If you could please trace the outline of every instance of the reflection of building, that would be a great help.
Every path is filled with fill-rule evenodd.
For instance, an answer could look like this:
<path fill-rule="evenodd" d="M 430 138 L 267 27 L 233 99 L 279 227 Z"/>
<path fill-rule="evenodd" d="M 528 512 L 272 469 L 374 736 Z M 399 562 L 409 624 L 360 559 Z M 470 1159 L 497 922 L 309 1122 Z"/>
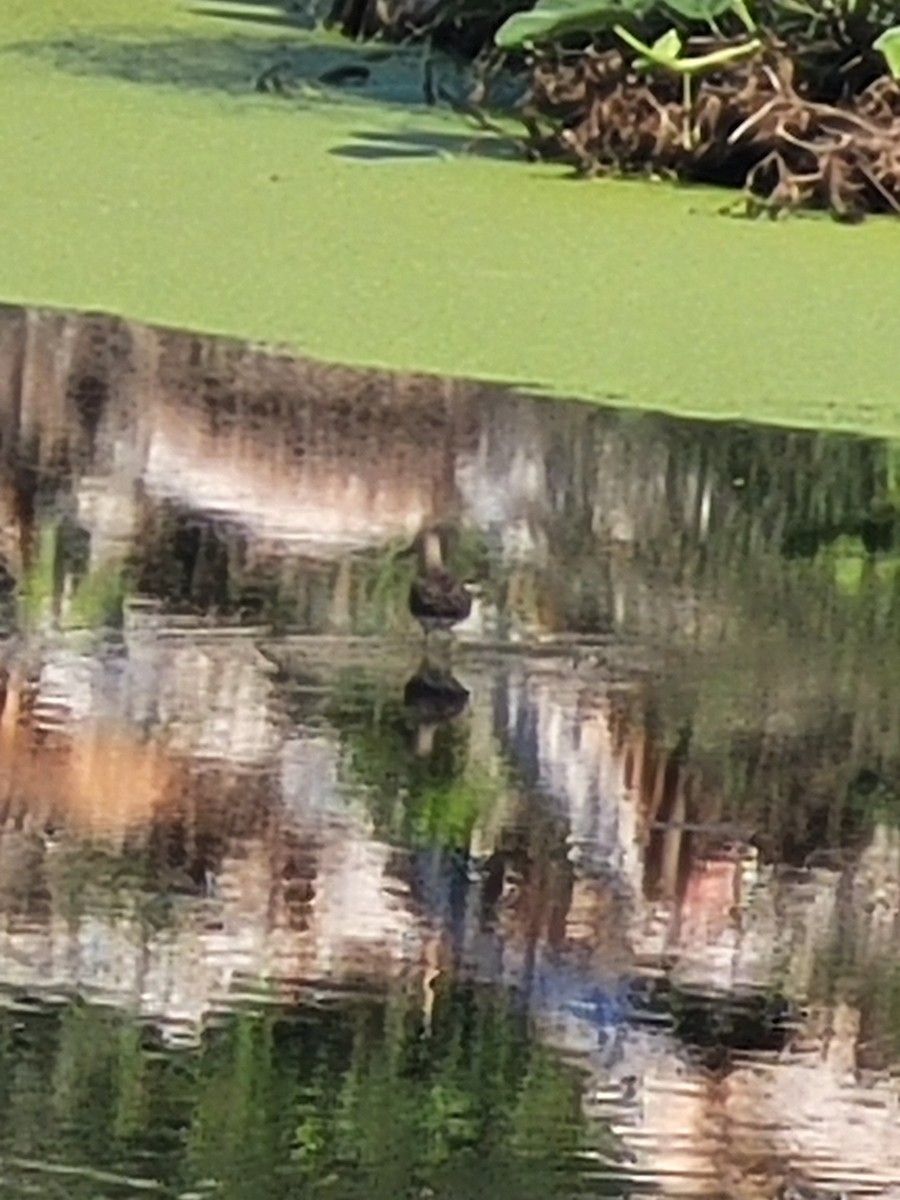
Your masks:
<path fill-rule="evenodd" d="M 200 902 L 171 898 L 176 910 L 156 929 L 152 909 L 142 909 L 139 894 L 125 895 L 111 908 L 115 887 L 86 894 L 83 912 L 53 911 L 40 921 L 7 914 L 0 927 L 3 986 L 48 995 L 80 995 L 154 1019 L 168 1035 L 196 1039 L 204 1023 L 215 1011 L 231 1010 L 246 996 L 283 1001 L 304 990 L 335 989 L 367 980 L 370 986 L 397 976 L 407 961 L 417 959 L 421 938 L 414 919 L 384 885 L 389 851 L 370 842 L 362 831 L 347 823 L 332 827 L 314 841 L 298 843 L 311 873 L 294 899 L 286 882 L 286 854 L 270 839 L 242 839 L 220 859 L 212 895 Z M 32 867 L 50 888 L 66 888 L 67 872 L 79 869 L 75 852 L 52 851 Z"/>
<path fill-rule="evenodd" d="M 3 985 L 92 995 L 160 1019 L 168 1029 L 194 1035 L 209 1012 L 234 1003 L 242 988 L 266 986 L 281 994 L 299 986 L 395 976 L 417 957 L 422 934 L 386 845 L 373 840 L 364 808 L 348 803 L 340 788 L 340 746 L 327 730 L 292 730 L 281 721 L 268 679 L 269 667 L 247 640 L 157 636 L 151 641 L 135 638 L 134 653 L 99 660 L 60 650 L 50 654 L 28 696 L 10 676 L 2 722 L 3 809 L 0 962 Z M 154 918 L 159 903 L 169 910 Z"/>
<path fill-rule="evenodd" d="M 724 1014 L 775 987 L 801 1002 L 821 991 L 823 966 L 848 954 L 838 949 L 837 938 L 877 957 L 896 941 L 896 837 L 880 828 L 855 865 L 792 868 L 769 863 L 721 824 L 701 822 L 716 806 L 676 753 L 668 758 L 641 729 L 631 732 L 617 705 L 585 701 L 591 690 L 556 674 L 544 663 L 533 671 L 521 668 L 501 706 L 500 731 L 510 752 L 551 803 L 565 813 L 570 854 L 594 864 L 593 878 L 573 878 L 561 942 L 583 964 L 582 946 L 590 946 L 597 964 L 589 980 L 576 975 L 567 988 L 537 998 L 535 1012 L 544 1036 L 563 1053 L 593 1068 L 598 1098 L 587 1110 L 610 1115 L 631 1161 L 597 1169 L 624 1180 L 642 1180 L 641 1195 L 773 1198 L 800 1195 L 809 1184 L 849 1195 L 892 1195 L 900 1186 L 900 1090 L 885 1071 L 859 1070 L 860 1012 L 844 1001 L 815 1008 L 788 1038 L 785 1050 L 744 1049 L 710 1071 L 665 1026 L 632 1028 L 615 1017 L 615 993 L 595 990 L 612 987 L 623 960 L 623 932 L 633 968 L 662 974 L 679 987 L 708 997 L 706 1004 Z M 852 896 L 856 923 L 848 929 L 842 897 Z M 541 946 L 537 960 L 555 961 Z"/>
<path fill-rule="evenodd" d="M 396 471 L 386 474 L 382 457 L 361 439 L 356 457 L 348 447 L 299 447 L 277 437 L 271 438 L 237 420 L 223 428 L 216 419 L 178 404 L 160 404 L 148 419 L 147 454 L 141 475 L 148 496 L 176 501 L 180 506 L 238 523 L 257 539 L 291 544 L 295 550 L 309 549 L 318 557 L 376 546 L 395 538 L 409 538 L 443 506 L 448 504 L 452 494 L 442 479 L 440 453 L 413 456 L 410 446 L 405 456 L 395 447 Z"/>
<path fill-rule="evenodd" d="M 805 1047 L 774 1054 L 739 1057 L 727 1071 L 713 1072 L 698 1067 L 668 1034 L 625 1031 L 613 1076 L 607 1073 L 590 1093 L 589 1112 L 610 1117 L 630 1159 L 627 1176 L 643 1181 L 642 1196 L 707 1196 L 730 1200 L 774 1200 L 795 1195 L 893 1196 L 900 1187 L 900 1158 L 897 1135 L 900 1124 L 900 1090 L 889 1076 L 856 1076 L 852 1070 L 859 1015 L 847 1005 L 811 1014 Z"/>
<path fill-rule="evenodd" d="M 117 319 L 9 309 L 0 314 L 0 378 L 7 381 L 0 421 L 7 471 L 15 464 L 20 495 L 41 505 L 64 509 L 90 533 L 92 566 L 120 557 L 156 510 L 217 522 L 224 538 L 244 539 L 250 560 L 266 559 L 275 547 L 335 564 L 409 534 L 425 520 L 457 516 L 484 536 L 505 583 L 502 604 L 528 631 L 625 630 L 696 644 L 719 638 L 766 597 L 754 575 L 736 591 L 720 586 L 732 568 L 733 546 L 743 538 L 774 564 L 785 525 L 807 519 L 794 511 L 796 473 L 804 462 L 814 463 L 817 478 L 831 461 L 853 484 L 850 498 L 831 487 L 832 508 L 850 507 L 875 469 L 871 447 L 849 440 L 824 443 L 812 436 L 762 430 L 756 434 L 645 417 L 638 422 L 585 405 L 551 404 L 482 385 L 341 369 L 264 352 L 229 341 L 164 331 Z M 747 503 L 750 469 L 758 460 L 767 482 L 763 516 Z"/>

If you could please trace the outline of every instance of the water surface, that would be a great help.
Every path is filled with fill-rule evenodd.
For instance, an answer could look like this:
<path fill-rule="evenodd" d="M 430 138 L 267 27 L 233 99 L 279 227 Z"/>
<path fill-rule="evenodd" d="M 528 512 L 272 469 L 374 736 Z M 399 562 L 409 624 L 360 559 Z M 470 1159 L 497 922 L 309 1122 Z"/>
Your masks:
<path fill-rule="evenodd" d="M 897 915 L 900 908 L 897 451 L 892 442 L 663 418 L 545 400 L 465 381 L 349 370 L 111 318 L 7 307 L 0 314 L 0 534 L 4 685 L 0 740 L 0 1168 L 4 1196 L 480 1197 L 897 1195 Z M 451 564 L 476 597 L 450 648 L 427 647 L 406 606 L 415 560 L 397 554 L 429 523 L 453 531 Z"/>

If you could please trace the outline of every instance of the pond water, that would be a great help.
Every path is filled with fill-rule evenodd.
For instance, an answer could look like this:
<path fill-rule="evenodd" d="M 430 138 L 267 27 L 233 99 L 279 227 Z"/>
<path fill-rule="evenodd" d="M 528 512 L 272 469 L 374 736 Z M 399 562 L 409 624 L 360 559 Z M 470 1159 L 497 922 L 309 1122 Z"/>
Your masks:
<path fill-rule="evenodd" d="M 462 381 L 355 371 L 111 318 L 7 307 L 0 312 L 0 527 L 3 690 L 0 748 L 0 1192 L 7 1197 L 479 1197 L 618 1196 L 811 1197 L 900 1195 L 898 914 L 900 910 L 900 577 L 897 448 L 887 441 L 685 421 L 541 399 Z M 407 607 L 416 558 L 402 553 L 426 527 L 440 529 L 453 572 L 469 586 L 473 609 L 451 638 L 424 638 Z"/>

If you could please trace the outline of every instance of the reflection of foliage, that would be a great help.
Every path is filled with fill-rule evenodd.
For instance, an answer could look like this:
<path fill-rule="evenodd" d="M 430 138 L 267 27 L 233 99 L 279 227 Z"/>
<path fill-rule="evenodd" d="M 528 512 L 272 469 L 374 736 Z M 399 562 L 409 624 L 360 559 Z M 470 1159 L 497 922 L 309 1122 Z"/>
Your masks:
<path fill-rule="evenodd" d="M 703 809 L 692 812 L 692 820 L 731 821 L 759 837 L 765 856 L 800 866 L 817 850 L 861 847 L 871 827 L 871 814 L 854 793 L 854 769 L 867 758 L 865 742 L 851 752 L 853 733 L 850 721 L 827 711 L 820 721 L 802 726 L 797 734 L 766 735 L 758 730 L 735 730 L 730 737 L 724 731 L 691 752 L 691 772 L 702 775 L 704 783 Z M 727 706 L 724 696 L 721 723 L 737 710 L 735 694 Z"/>
<path fill-rule="evenodd" d="M 449 560 L 449 568 L 461 578 L 485 580 L 490 576 L 491 564 L 488 546 L 480 530 L 467 526 L 460 526 Z"/>
<path fill-rule="evenodd" d="M 92 628 L 113 626 L 120 623 L 127 590 L 127 580 L 123 570 L 117 563 L 106 564 L 88 574 L 77 584 L 73 595 L 67 623 Z"/>
<path fill-rule="evenodd" d="M 95 628 L 117 626 L 121 621 L 123 604 L 128 590 L 128 573 L 123 563 L 111 562 L 90 570 L 78 530 L 72 530 L 64 521 L 52 520 L 41 523 L 37 532 L 37 544 L 34 562 L 22 581 L 21 592 L 24 618 L 27 624 L 39 623 L 60 606 L 63 589 L 67 578 L 72 581 L 70 604 L 59 614 L 63 626 Z"/>
<path fill-rule="evenodd" d="M 413 844 L 443 845 L 457 847 L 468 847 L 473 827 L 479 817 L 489 810 L 497 798 L 498 782 L 486 772 L 468 769 L 461 779 L 422 788 L 418 795 L 410 788 L 412 803 L 409 807 L 407 841 Z"/>
<path fill-rule="evenodd" d="M 900 1053 L 900 964 L 891 960 L 881 960 L 874 963 L 868 963 L 864 972 L 859 972 L 859 977 L 865 978 L 865 986 L 860 988 L 856 1001 L 860 1008 L 862 1020 L 862 1038 L 870 1055 L 876 1055 L 884 1062 L 894 1065 Z"/>
<path fill-rule="evenodd" d="M 873 830 L 878 824 L 896 828 L 900 826 L 900 795 L 896 786 L 871 770 L 863 770 L 854 777 L 848 786 L 848 809 L 867 832 Z"/>
<path fill-rule="evenodd" d="M 126 848 L 118 854 L 98 844 L 66 842 L 50 861 L 49 882 L 56 899 L 60 913 L 69 920 L 77 920 L 86 912 L 93 910 L 128 912 L 149 929 L 163 928 L 170 922 L 172 915 L 172 896 L 168 888 L 160 887 L 156 869 L 148 853 Z"/>
<path fill-rule="evenodd" d="M 418 1016 L 407 997 L 362 1001 L 350 1007 L 302 1010 L 294 1017 L 240 1013 L 210 1032 L 199 1052 L 162 1053 L 126 1017 L 78 1005 L 56 1015 L 25 1016 L 0 1011 L 0 1152 L 72 1167 L 66 1194 L 81 1200 L 96 1194 L 96 1181 L 79 1178 L 78 1168 L 158 1180 L 162 1190 L 193 1191 L 207 1182 L 226 1200 L 257 1200 L 309 1193 L 389 1200 L 428 1188 L 447 1200 L 464 1200 L 490 1191 L 498 1200 L 534 1200 L 572 1194 L 578 1152 L 585 1142 L 577 1077 L 548 1051 L 531 1043 L 526 1022 L 512 1012 L 507 997 L 485 989 L 455 988 L 440 997 L 431 1038 L 423 1041 Z"/>
<path fill-rule="evenodd" d="M 218 1041 L 207 1062 L 205 1097 L 214 1106 L 202 1113 L 192 1150 L 202 1173 L 212 1173 L 223 1158 L 234 1165 L 233 1174 L 260 1179 L 260 1166 L 278 1145 L 289 1152 L 293 1177 L 311 1186 L 328 1184 L 339 1196 L 396 1197 L 426 1186 L 445 1196 L 469 1196 L 485 1172 L 503 1196 L 551 1195 L 566 1188 L 564 1166 L 581 1142 L 577 1080 L 545 1052 L 528 1044 L 526 1025 L 513 1017 L 504 999 L 488 991 L 455 991 L 442 997 L 431 1041 L 422 1043 L 415 1014 L 402 997 L 383 1005 L 361 1004 L 352 1014 L 322 1013 L 302 1031 L 280 1030 L 274 1021 L 246 1019 Z M 267 1080 L 279 1058 L 295 1091 L 291 1098 Z M 284 1114 L 293 1119 L 292 1135 L 273 1136 L 272 1123 Z M 525 1147 L 532 1163 L 529 1180 L 521 1164 Z M 543 1159 L 551 1170 L 533 1170 Z M 541 1113 L 553 1117 L 542 1125 Z"/>
<path fill-rule="evenodd" d="M 893 958 L 871 955 L 860 946 L 859 939 L 848 931 L 843 936 L 839 930 L 819 948 L 808 999 L 817 1005 L 832 1006 L 845 1003 L 859 1010 L 860 1034 L 857 1046 L 863 1048 L 867 1063 L 874 1067 L 895 1067 L 900 1051 L 900 965 Z"/>
<path fill-rule="evenodd" d="M 437 728 L 432 752 L 426 757 L 417 757 L 412 750 L 414 732 L 412 720 L 395 697 L 379 698 L 374 687 L 345 677 L 327 713 L 328 719 L 340 731 L 348 752 L 348 767 L 355 781 L 363 785 L 363 790 L 378 833 L 409 845 L 441 845 L 460 848 L 468 845 L 474 824 L 496 801 L 504 785 L 484 768 L 470 762 L 467 753 L 468 731 L 463 723 L 450 722 Z M 352 707 L 346 701 L 352 696 Z"/>
<path fill-rule="evenodd" d="M 51 607 L 55 596 L 57 529 L 55 524 L 41 526 L 37 535 L 37 551 L 31 568 L 22 580 L 21 591 L 23 610 L 26 622 L 30 624 L 41 619 Z"/>
<path fill-rule="evenodd" d="M 359 632 L 378 632 L 395 627 L 405 619 L 408 592 L 416 571 L 415 559 L 408 557 L 398 557 L 398 553 L 405 548 L 405 543 L 391 541 L 380 552 L 360 565 L 362 576 L 361 590 L 364 597 L 363 622 Z"/>
<path fill-rule="evenodd" d="M 866 594 L 884 611 L 890 606 L 900 563 L 900 557 L 896 554 L 874 556 L 861 537 L 847 537 L 841 536 L 831 545 L 829 555 L 833 564 L 835 583 L 840 590 L 851 597 L 861 598 Z"/>
<path fill-rule="evenodd" d="M 261 561 L 252 560 L 248 554 L 248 538 L 240 529 L 200 514 L 190 512 L 171 502 L 152 510 L 132 555 L 137 590 L 142 594 L 155 597 L 175 611 L 214 612 L 221 617 L 234 615 L 263 617 L 278 625 L 295 621 L 298 601 L 296 582 L 286 564 L 277 555 Z"/>
<path fill-rule="evenodd" d="M 114 1177 L 106 1181 L 122 1186 L 147 1172 L 140 1146 L 150 1125 L 159 1129 L 161 1110 L 154 1111 L 154 1100 L 177 1099 L 176 1088 L 165 1089 L 166 1081 L 177 1082 L 176 1064 L 149 1054 L 138 1027 L 107 1010 L 75 1004 L 58 1013 L 45 1012 L 22 1020 L 21 1015 L 0 1011 L 0 1153 L 14 1153 L 34 1161 L 32 1171 L 46 1169 L 42 1194 L 92 1200 L 99 1194 L 101 1171 Z M 160 1166 L 166 1171 L 167 1145 L 160 1138 L 157 1151 Z M 55 1168 L 60 1161 L 66 1165 L 64 1187 L 53 1191 L 61 1182 Z"/>
<path fill-rule="evenodd" d="M 675 729 L 688 718 L 693 728 L 689 770 L 703 775 L 708 811 L 692 814 L 706 819 L 731 818 L 766 836 L 777 856 L 800 862 L 814 848 L 858 843 L 868 826 L 866 812 L 851 796 L 854 775 L 871 766 L 896 781 L 898 767 L 893 697 L 900 660 L 896 632 L 900 618 L 900 575 L 897 570 L 896 446 L 855 439 L 833 439 L 740 431 L 707 447 L 710 465 L 734 480 L 734 494 L 719 490 L 720 518 L 713 504 L 707 544 L 698 558 L 692 586 L 709 588 L 709 632 L 692 645 L 675 621 L 672 640 L 693 657 L 696 669 L 683 659 L 657 697 L 661 742 L 673 741 Z"/>

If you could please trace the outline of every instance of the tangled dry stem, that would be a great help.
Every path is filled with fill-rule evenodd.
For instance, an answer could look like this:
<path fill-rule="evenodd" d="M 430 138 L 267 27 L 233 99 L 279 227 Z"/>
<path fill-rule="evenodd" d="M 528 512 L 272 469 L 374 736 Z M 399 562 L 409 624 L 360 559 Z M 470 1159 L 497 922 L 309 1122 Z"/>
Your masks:
<path fill-rule="evenodd" d="M 839 106 L 813 102 L 795 82 L 794 66 L 784 48 L 770 43 L 756 58 L 695 80 L 690 104 L 685 103 L 680 79 L 660 73 L 638 75 L 618 51 L 588 51 L 570 63 L 547 56 L 535 64 L 531 93 L 523 110 L 531 154 L 570 161 L 581 174 L 651 172 L 686 178 L 743 185 L 743 203 L 749 213 L 775 215 L 801 207 L 825 207 L 840 219 L 859 219 L 868 212 L 900 212 L 900 86 L 888 77 L 879 79 L 849 103 Z"/>

